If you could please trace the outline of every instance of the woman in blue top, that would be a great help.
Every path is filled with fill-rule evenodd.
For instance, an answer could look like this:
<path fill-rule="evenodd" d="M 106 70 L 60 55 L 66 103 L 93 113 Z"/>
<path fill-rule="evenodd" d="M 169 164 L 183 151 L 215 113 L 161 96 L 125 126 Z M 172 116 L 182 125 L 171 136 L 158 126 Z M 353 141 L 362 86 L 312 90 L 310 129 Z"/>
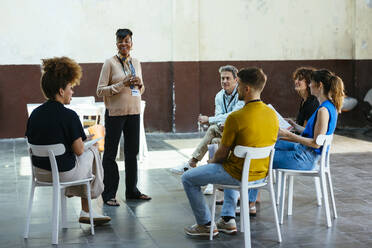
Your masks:
<path fill-rule="evenodd" d="M 336 127 L 338 112 L 340 114 L 344 96 L 344 84 L 340 77 L 325 69 L 320 70 L 316 70 L 312 73 L 310 86 L 311 94 L 317 97 L 320 105 L 312 115 L 303 129 L 300 136 L 287 130 L 281 129 L 279 131 L 279 136 L 280 140 L 276 143 L 275 147 L 276 151 L 274 156 L 273 167 L 275 169 L 279 168 L 299 170 L 313 170 L 320 156 L 322 148 L 316 142 L 318 135 L 325 134 L 329 135 L 334 133 Z"/>
<path fill-rule="evenodd" d="M 333 134 L 336 127 L 338 112 L 340 114 L 344 96 L 344 84 L 340 77 L 326 69 L 314 70 L 311 75 L 310 91 L 318 100 L 320 105 L 312 115 L 304 128 L 296 124 L 296 130 L 301 132 L 301 136 L 284 129 L 279 129 L 279 139 L 275 145 L 275 152 L 273 164 L 274 169 L 280 168 L 298 170 L 313 170 L 320 156 L 321 152 L 321 147 L 315 142 L 319 134 Z M 250 209 L 255 209 L 255 200 L 251 201 L 257 196 L 257 189 L 251 189 L 250 193 Z"/>

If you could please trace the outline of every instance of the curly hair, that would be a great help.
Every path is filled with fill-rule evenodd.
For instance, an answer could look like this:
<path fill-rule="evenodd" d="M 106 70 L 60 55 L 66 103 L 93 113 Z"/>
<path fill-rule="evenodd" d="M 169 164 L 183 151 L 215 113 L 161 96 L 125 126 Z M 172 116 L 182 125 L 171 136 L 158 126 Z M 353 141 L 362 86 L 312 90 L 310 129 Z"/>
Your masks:
<path fill-rule="evenodd" d="M 45 98 L 51 100 L 55 100 L 55 96 L 59 91 L 59 89 L 65 89 L 70 82 L 72 86 L 79 85 L 82 74 L 82 70 L 79 64 L 73 60 L 67 57 L 53 57 L 55 58 L 42 59 L 42 65 L 41 88 Z"/>
<path fill-rule="evenodd" d="M 292 79 L 293 81 L 297 80 L 302 81 L 300 80 L 305 80 L 306 84 L 306 90 L 309 96 L 311 95 L 310 88 L 309 86 L 311 82 L 311 76 L 312 72 L 316 70 L 315 68 L 311 67 L 299 67 L 294 71 L 292 75 Z"/>

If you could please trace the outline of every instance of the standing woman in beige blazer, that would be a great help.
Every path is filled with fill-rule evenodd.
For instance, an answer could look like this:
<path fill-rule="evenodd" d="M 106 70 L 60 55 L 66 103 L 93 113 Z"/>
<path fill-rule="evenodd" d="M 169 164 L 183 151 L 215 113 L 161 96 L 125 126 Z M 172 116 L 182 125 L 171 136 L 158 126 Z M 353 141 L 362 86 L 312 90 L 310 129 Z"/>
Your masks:
<path fill-rule="evenodd" d="M 106 108 L 105 117 L 105 127 L 106 131 L 103 160 L 104 176 L 104 182 L 105 188 L 102 194 L 104 203 L 110 206 L 118 206 L 120 205 L 116 198 L 116 194 L 119 183 L 119 173 L 117 164 L 115 160 L 121 135 L 122 132 L 124 137 L 125 172 L 126 190 L 126 199 L 150 200 L 152 198 L 141 193 L 137 187 L 137 155 L 139 151 L 140 111 L 141 96 L 145 88 L 142 81 L 142 74 L 140 62 L 129 55 L 133 45 L 132 38 L 133 33 L 128 29 L 118 29 L 116 33 L 116 45 L 118 50 L 117 54 L 106 60 L 102 68 L 97 88 L 97 95 L 104 98 Z"/>

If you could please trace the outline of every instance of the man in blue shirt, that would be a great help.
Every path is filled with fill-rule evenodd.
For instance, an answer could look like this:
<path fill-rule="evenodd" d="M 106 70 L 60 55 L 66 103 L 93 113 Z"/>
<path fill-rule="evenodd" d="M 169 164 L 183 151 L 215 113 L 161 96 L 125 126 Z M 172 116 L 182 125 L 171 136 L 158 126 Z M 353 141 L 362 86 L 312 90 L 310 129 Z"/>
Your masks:
<path fill-rule="evenodd" d="M 197 163 L 201 161 L 208 149 L 208 144 L 219 144 L 222 136 L 223 126 L 228 115 L 232 112 L 238 110 L 244 106 L 244 101 L 239 101 L 237 91 L 237 68 L 231 65 L 226 65 L 219 68 L 222 89 L 217 94 L 215 98 L 215 115 L 209 117 L 201 114 L 198 118 L 198 122 L 202 125 L 207 124 L 209 127 L 205 136 L 194 151 L 190 160 L 170 170 L 174 173 L 181 174 L 187 170 L 196 167 Z"/>

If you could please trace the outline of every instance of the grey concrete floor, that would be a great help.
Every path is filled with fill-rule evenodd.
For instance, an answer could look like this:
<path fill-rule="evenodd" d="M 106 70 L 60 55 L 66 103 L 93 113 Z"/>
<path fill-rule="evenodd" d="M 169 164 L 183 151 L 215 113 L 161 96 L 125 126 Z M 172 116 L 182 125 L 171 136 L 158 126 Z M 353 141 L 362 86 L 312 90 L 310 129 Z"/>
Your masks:
<path fill-rule="evenodd" d="M 80 202 L 78 198 L 68 199 L 68 229 L 60 230 L 59 247 L 169 247 L 175 248 L 232 247 L 245 247 L 242 233 L 232 236 L 220 234 L 212 242 L 205 238 L 191 238 L 184 234 L 183 228 L 195 222 L 193 215 L 180 182 L 180 176 L 171 174 L 167 169 L 185 161 L 189 157 L 200 138 L 200 134 L 149 134 L 147 138 L 149 153 L 145 161 L 139 165 L 139 188 L 154 198 L 149 202 L 126 202 L 124 195 L 124 175 L 122 153 L 118 160 L 120 170 L 121 180 L 117 197 L 121 204 L 119 208 L 104 206 L 101 199 L 94 200 L 94 208 L 112 217 L 111 223 L 103 226 L 96 226 L 96 236 L 90 236 L 89 225 L 79 224 L 77 221 L 80 210 Z M 313 180 L 308 178 L 295 179 L 294 203 L 293 216 L 285 216 L 284 223 L 281 227 L 283 239 L 281 244 L 277 243 L 272 211 L 267 192 L 262 192 L 262 201 L 258 206 L 258 215 L 251 218 L 252 247 L 372 247 L 372 138 L 362 134 L 366 130 L 356 129 L 338 130 L 332 149 L 331 162 L 338 215 L 331 228 L 326 227 L 323 207 L 317 207 Z M 52 193 L 50 188 L 38 188 L 36 191 L 30 229 L 30 236 L 28 240 L 23 240 L 23 232 L 30 185 L 30 164 L 24 139 L 0 140 L 0 247 L 51 247 L 51 217 Z M 217 214 L 221 211 L 218 206 Z"/>

